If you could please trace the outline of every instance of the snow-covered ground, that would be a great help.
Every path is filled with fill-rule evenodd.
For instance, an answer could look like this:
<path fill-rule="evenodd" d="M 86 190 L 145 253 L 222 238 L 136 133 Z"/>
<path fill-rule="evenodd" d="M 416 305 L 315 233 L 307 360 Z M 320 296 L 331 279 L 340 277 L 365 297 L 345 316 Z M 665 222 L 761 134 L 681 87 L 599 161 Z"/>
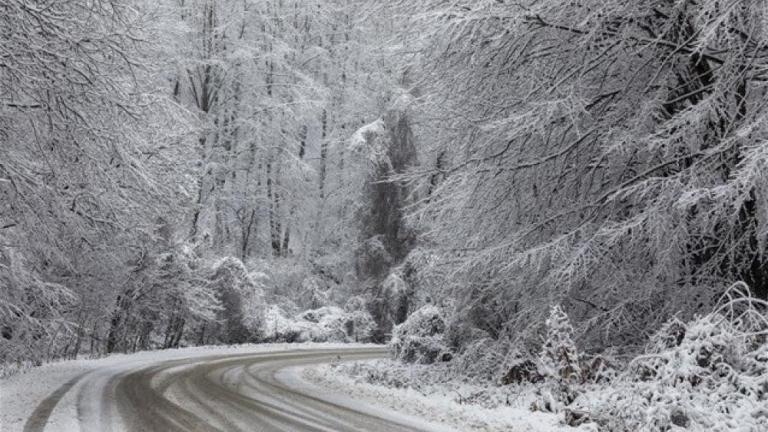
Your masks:
<path fill-rule="evenodd" d="M 0 380 L 0 432 L 51 431 L 64 432 L 105 431 L 101 425 L 110 424 L 114 432 L 125 429 L 121 419 L 134 418 L 116 413 L 115 381 L 150 365 L 154 371 L 144 381 L 152 387 L 168 388 L 159 381 L 179 382 L 182 396 L 206 395 L 203 399 L 213 401 L 206 383 L 191 381 L 199 390 L 188 393 L 179 370 L 197 368 L 209 376 L 206 366 L 222 378 L 213 382 L 231 385 L 234 378 L 239 394 L 241 381 L 247 391 L 251 380 L 248 398 L 265 399 L 291 413 L 290 421 L 303 418 L 334 419 L 338 418 L 348 426 L 356 420 L 345 409 L 395 424 L 408 430 L 437 431 L 509 431 L 524 432 L 609 431 L 706 430 L 756 432 L 765 431 L 768 409 L 762 392 L 768 375 L 763 367 L 768 356 L 767 346 L 745 357 L 743 372 L 731 375 L 736 379 L 707 376 L 703 368 L 696 373 L 707 380 L 697 386 L 667 384 L 662 378 L 679 376 L 690 368 L 680 368 L 681 362 L 659 363 L 660 379 L 649 381 L 635 381 L 626 377 L 608 382 L 578 385 L 577 397 L 571 407 L 591 414 L 595 420 L 576 428 L 565 425 L 563 413 L 531 411 L 532 402 L 540 401 L 547 387 L 539 384 L 495 386 L 452 375 L 445 363 L 434 365 L 407 364 L 392 360 L 367 360 L 385 353 L 381 346 L 336 343 L 246 345 L 229 347 L 202 347 L 118 355 L 96 360 L 83 359 L 53 363 Z M 234 368 L 225 365 L 217 369 L 217 361 L 233 363 L 229 356 L 248 354 L 245 358 L 273 358 L 252 369 L 247 362 Z M 698 340 L 699 328 L 710 328 L 706 320 L 687 327 L 691 340 Z M 747 390 L 755 388 L 756 394 L 748 397 L 733 389 L 734 384 Z M 141 390 L 137 406 L 154 406 Z M 677 349 L 688 353 L 690 343 L 686 338 Z M 673 427 L 657 427 L 669 418 L 675 421 Z M 672 355 L 665 351 L 652 358 L 657 359 Z M 177 393 L 159 390 L 166 398 Z M 348 352 L 349 348 L 370 348 Z M 273 394 L 276 388 L 283 389 L 280 394 Z M 165 430 L 153 426 L 147 430 Z M 153 366 L 168 361 L 158 369 Z"/>
<path fill-rule="evenodd" d="M 346 395 L 338 399 L 342 403 L 362 402 L 392 409 L 403 414 L 445 424 L 453 429 L 463 431 L 506 431 L 547 432 L 587 430 L 574 428 L 561 424 L 561 417 L 550 413 L 532 412 L 525 406 L 525 401 L 521 399 L 508 406 L 484 407 L 479 404 L 457 402 L 462 397 L 473 393 L 476 389 L 469 384 L 459 388 L 454 385 L 436 386 L 419 391 L 411 387 L 398 388 L 368 383 L 361 379 L 357 379 L 335 365 L 318 365 L 305 367 L 287 369 L 277 378 L 297 386 L 302 381 L 314 384 L 317 392 L 340 394 Z"/>
<path fill-rule="evenodd" d="M 202 358 L 211 356 L 262 353 L 273 353 L 298 350 L 368 347 L 375 345 L 351 344 L 327 344 L 305 343 L 303 344 L 279 344 L 245 345 L 230 347 L 214 346 L 143 352 L 129 355 L 119 354 L 100 359 L 81 359 L 51 363 L 40 367 L 29 369 L 22 373 L 0 380 L 0 431 L 7 432 L 22 431 L 27 420 L 36 411 L 51 409 L 47 430 L 66 431 L 80 431 L 79 423 L 88 418 L 104 415 L 102 408 L 103 391 L 110 379 L 118 374 L 160 362 L 171 360 Z M 83 383 L 77 379 L 89 373 L 88 388 L 79 388 Z M 48 397 L 53 403 L 48 406 L 44 402 Z"/>

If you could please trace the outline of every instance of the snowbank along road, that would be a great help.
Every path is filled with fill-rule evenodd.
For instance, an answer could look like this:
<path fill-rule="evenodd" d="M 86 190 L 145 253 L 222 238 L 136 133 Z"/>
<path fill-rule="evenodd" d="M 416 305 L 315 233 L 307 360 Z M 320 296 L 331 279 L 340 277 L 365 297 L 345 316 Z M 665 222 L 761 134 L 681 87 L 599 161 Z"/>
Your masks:
<path fill-rule="evenodd" d="M 390 432 L 440 430 L 396 414 L 389 416 L 385 412 L 359 404 L 341 403 L 338 398 L 325 397 L 317 392 L 280 381 L 278 372 L 285 369 L 320 363 L 380 358 L 386 351 L 376 348 L 360 349 L 307 350 L 267 353 L 211 356 L 165 361 L 131 368 L 99 369 L 80 375 L 56 389 L 38 405 L 24 425 L 24 432 L 37 432 L 61 430 L 61 425 L 55 425 L 48 421 L 60 400 L 69 393 L 76 392 L 76 423 L 78 431 L 91 432 L 142 431 L 146 432 L 203 431 L 324 431 L 332 432 L 355 431 Z"/>

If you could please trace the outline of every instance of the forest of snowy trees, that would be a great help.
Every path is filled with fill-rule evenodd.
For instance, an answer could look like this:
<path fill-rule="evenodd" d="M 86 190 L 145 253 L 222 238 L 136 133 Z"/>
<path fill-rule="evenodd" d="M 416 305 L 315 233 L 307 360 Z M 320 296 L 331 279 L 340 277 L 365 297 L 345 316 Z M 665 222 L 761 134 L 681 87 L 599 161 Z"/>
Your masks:
<path fill-rule="evenodd" d="M 673 318 L 683 323 L 711 312 L 727 299 L 749 302 L 756 316 L 764 315 L 768 289 L 768 10 L 762 0 L 665 0 L 518 0 L 0 0 L 0 362 L 42 362 L 57 358 L 195 345 L 272 341 L 387 341 L 395 334 L 395 353 L 411 348 L 410 361 L 453 361 L 469 368 L 539 352 L 549 323 L 563 320 L 579 350 L 637 354 Z M 417 310 L 414 320 L 440 324 L 425 334 L 401 324 Z M 419 347 L 401 346 L 408 334 L 419 334 Z"/>
<path fill-rule="evenodd" d="M 493 2 L 430 6 L 415 12 L 418 28 L 427 29 L 430 37 L 419 57 L 425 84 L 418 111 L 438 121 L 425 120 L 425 163 L 415 177 L 435 191 L 414 211 L 439 262 L 432 267 L 461 304 L 457 313 L 495 338 L 517 337 L 540 326 L 551 303 L 562 303 L 577 323 L 579 336 L 594 347 L 641 343 L 669 317 L 679 312 L 684 319 L 709 310 L 729 285 L 744 280 L 759 298 L 768 297 L 768 282 L 764 257 L 767 229 L 765 192 L 766 134 L 766 10 L 759 1 L 528 2 Z"/>

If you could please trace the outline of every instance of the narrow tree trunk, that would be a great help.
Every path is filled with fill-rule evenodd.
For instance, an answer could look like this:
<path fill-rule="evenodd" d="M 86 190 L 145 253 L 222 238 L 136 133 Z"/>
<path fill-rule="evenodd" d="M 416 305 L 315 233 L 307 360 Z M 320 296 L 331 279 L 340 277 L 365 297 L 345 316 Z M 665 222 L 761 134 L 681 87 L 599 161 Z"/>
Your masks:
<path fill-rule="evenodd" d="M 327 171 L 327 162 L 328 148 L 327 135 L 328 121 L 327 110 L 323 109 L 321 116 L 322 131 L 321 136 L 319 180 L 319 192 L 321 203 L 325 196 L 325 187 Z"/>
<path fill-rule="evenodd" d="M 273 255 L 277 257 L 281 256 L 281 226 L 279 218 L 280 204 L 280 200 L 279 193 L 275 191 L 276 187 L 273 175 L 272 162 L 268 162 L 266 166 L 267 174 L 267 195 L 270 207 L 269 217 L 270 225 L 270 234 L 271 246 Z"/>

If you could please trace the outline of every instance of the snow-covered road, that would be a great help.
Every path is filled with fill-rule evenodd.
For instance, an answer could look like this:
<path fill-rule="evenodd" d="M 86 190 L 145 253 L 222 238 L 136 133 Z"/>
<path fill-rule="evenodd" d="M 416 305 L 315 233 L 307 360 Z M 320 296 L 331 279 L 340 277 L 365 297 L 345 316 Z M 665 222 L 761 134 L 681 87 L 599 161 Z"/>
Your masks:
<path fill-rule="evenodd" d="M 363 404 L 338 394 L 332 394 L 297 380 L 287 371 L 307 365 L 381 357 L 386 351 L 375 347 L 353 348 L 319 348 L 260 350 L 256 352 L 219 353 L 213 352 L 174 356 L 158 359 L 127 356 L 120 361 L 97 363 L 83 372 L 68 370 L 70 377 L 46 391 L 47 397 L 34 403 L 27 414 L 19 414 L 15 426 L 9 419 L 15 417 L 7 412 L 14 403 L 8 390 L 14 386 L 12 381 L 4 390 L 3 431 L 22 430 L 26 432 L 62 431 L 103 432 L 138 431 L 152 432 L 193 431 L 323 431 L 331 432 L 354 431 L 446 431 L 446 427 L 437 426 L 387 410 Z M 24 388 L 14 388 L 17 395 L 23 400 Z M 57 375 L 53 368 L 48 375 Z"/>

